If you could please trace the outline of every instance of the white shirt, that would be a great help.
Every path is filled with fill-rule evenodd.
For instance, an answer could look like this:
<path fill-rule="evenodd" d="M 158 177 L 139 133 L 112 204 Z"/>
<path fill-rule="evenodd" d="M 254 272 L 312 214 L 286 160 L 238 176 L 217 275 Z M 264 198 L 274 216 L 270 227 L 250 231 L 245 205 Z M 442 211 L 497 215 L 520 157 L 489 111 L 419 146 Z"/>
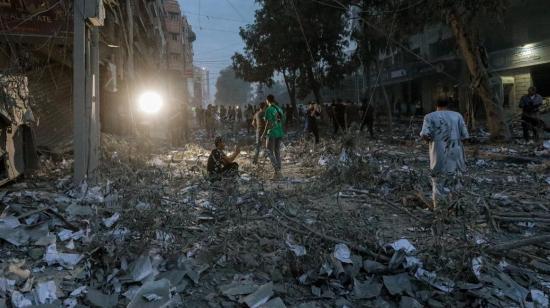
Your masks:
<path fill-rule="evenodd" d="M 432 139 L 429 146 L 430 156 L 430 167 L 432 171 L 432 176 L 436 176 L 440 174 L 452 174 L 458 171 L 465 171 L 465 160 L 462 140 L 469 138 L 469 135 L 464 120 L 461 114 L 453 111 L 446 111 L 437 111 L 430 113 L 425 116 L 422 129 L 420 133 L 422 137 L 427 136 Z"/>

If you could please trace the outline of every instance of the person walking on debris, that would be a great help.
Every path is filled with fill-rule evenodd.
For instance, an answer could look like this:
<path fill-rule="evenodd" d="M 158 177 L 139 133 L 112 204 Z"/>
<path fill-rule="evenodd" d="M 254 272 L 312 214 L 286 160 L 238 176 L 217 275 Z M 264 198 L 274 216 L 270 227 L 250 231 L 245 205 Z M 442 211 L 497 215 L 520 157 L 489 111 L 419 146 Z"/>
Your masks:
<path fill-rule="evenodd" d="M 361 110 L 361 119 L 360 132 L 362 132 L 365 126 L 367 126 L 369 133 L 370 137 L 374 139 L 374 132 L 373 128 L 374 120 L 374 109 L 367 99 L 363 99 L 362 101 Z"/>
<path fill-rule="evenodd" d="M 334 129 L 334 134 L 337 134 L 339 127 L 345 134 L 346 130 L 346 107 L 343 103 L 341 99 L 337 99 L 335 103 L 333 103 L 332 108 L 333 123 Z"/>
<path fill-rule="evenodd" d="M 539 112 L 539 108 L 543 105 L 543 100 L 542 96 L 538 94 L 536 88 L 532 85 L 528 90 L 528 94 L 523 96 L 520 101 L 519 106 L 522 110 L 522 114 L 521 119 L 522 122 L 523 136 L 526 141 L 529 141 L 530 137 L 530 129 L 533 133 L 533 138 L 535 142 L 539 140 L 539 132 L 543 126 L 540 119 Z"/>
<path fill-rule="evenodd" d="M 238 169 L 239 167 L 235 160 L 240 153 L 240 149 L 237 145 L 234 152 L 229 157 L 224 153 L 225 145 L 224 141 L 221 136 L 216 137 L 214 142 L 215 146 L 210 155 L 207 162 L 207 171 L 210 178 L 213 181 L 219 180 L 223 178 L 230 178 L 238 176 Z"/>
<path fill-rule="evenodd" d="M 242 122 L 243 118 L 243 112 L 242 108 L 243 107 L 237 106 L 238 110 L 237 108 L 237 122 L 240 123 Z"/>
<path fill-rule="evenodd" d="M 284 136 L 283 126 L 286 119 L 283 111 L 277 104 L 273 95 L 267 95 L 267 103 L 269 107 L 266 109 L 264 118 L 266 122 L 266 124 L 262 138 L 267 136 L 267 141 L 266 145 L 268 154 L 275 171 L 275 178 L 277 179 L 282 177 L 281 169 L 282 169 L 280 154 L 281 141 Z"/>
<path fill-rule="evenodd" d="M 285 114 L 287 118 L 286 125 L 287 125 L 287 129 L 293 124 L 294 118 L 294 112 L 293 107 L 291 104 L 287 104 L 285 107 Z"/>
<path fill-rule="evenodd" d="M 206 133 L 207 131 L 207 136 L 211 138 L 214 137 L 215 131 L 215 115 L 216 113 L 215 108 L 213 105 L 209 104 L 207 108 L 203 111 L 203 115 L 205 123 Z"/>
<path fill-rule="evenodd" d="M 317 124 L 317 119 L 320 115 L 321 114 L 317 104 L 315 102 L 311 101 L 308 106 L 307 112 L 306 113 L 305 126 L 306 138 L 307 138 L 312 134 L 314 135 L 315 139 L 315 143 L 318 144 L 319 142 L 319 132 Z"/>
<path fill-rule="evenodd" d="M 262 139 L 266 124 L 264 118 L 265 111 L 267 106 L 267 102 L 261 102 L 259 106 L 259 110 L 254 114 L 251 125 L 256 129 L 255 150 L 255 154 L 253 160 L 253 164 L 257 164 L 261 146 L 263 140 Z"/>
<path fill-rule="evenodd" d="M 436 104 L 436 111 L 428 114 L 425 117 L 420 135 L 423 139 L 429 142 L 429 147 L 430 163 L 432 186 L 432 194 L 434 209 L 442 205 L 446 202 L 449 195 L 456 192 L 461 189 L 461 173 L 465 171 L 465 158 L 462 140 L 470 138 L 463 118 L 460 113 L 448 110 L 449 99 L 439 99 Z"/>
<path fill-rule="evenodd" d="M 253 127 L 254 115 L 254 111 L 252 105 L 248 104 L 245 111 L 244 115 L 247 129 L 247 133 L 250 133 L 250 128 Z"/>

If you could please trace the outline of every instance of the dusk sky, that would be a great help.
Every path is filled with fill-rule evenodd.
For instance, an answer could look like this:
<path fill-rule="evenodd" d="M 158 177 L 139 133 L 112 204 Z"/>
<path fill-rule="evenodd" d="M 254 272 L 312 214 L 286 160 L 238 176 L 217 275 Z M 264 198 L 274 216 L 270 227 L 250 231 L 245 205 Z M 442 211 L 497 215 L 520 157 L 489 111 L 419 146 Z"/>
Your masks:
<path fill-rule="evenodd" d="M 212 98 L 215 92 L 215 84 L 220 70 L 231 64 L 231 57 L 236 51 L 241 51 L 244 45 L 238 33 L 239 27 L 253 22 L 256 5 L 254 0 L 179 0 L 183 13 L 186 15 L 192 26 L 197 38 L 193 45 L 194 51 L 194 62 L 196 66 L 207 68 L 210 72 L 210 86 Z"/>

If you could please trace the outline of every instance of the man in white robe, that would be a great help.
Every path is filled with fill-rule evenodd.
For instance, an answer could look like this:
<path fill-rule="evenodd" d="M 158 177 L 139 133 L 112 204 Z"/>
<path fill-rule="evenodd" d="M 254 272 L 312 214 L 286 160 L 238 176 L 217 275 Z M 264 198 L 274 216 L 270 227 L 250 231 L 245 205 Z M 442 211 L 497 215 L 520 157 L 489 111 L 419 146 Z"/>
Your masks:
<path fill-rule="evenodd" d="M 466 169 L 465 160 L 464 149 L 462 141 L 469 138 L 469 135 L 464 120 L 460 113 L 448 110 L 449 99 L 440 99 L 436 104 L 437 110 L 425 116 L 420 136 L 429 143 L 430 165 L 433 194 L 432 194 L 434 209 L 449 201 L 449 194 L 455 193 L 462 188 L 461 175 Z"/>

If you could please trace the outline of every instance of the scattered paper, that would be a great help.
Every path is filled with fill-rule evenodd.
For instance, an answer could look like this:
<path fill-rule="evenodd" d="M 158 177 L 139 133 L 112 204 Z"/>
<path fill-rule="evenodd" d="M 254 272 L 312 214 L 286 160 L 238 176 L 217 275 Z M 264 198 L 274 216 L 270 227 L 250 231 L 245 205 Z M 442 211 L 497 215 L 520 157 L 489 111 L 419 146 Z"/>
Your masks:
<path fill-rule="evenodd" d="M 58 252 L 56 248 L 56 244 L 52 244 L 47 247 L 47 249 L 43 259 L 47 262 L 48 265 L 59 264 L 64 267 L 69 269 L 73 269 L 75 265 L 79 263 L 82 258 L 81 254 L 62 253 Z"/>
<path fill-rule="evenodd" d="M 119 219 L 120 218 L 120 214 L 118 212 L 109 217 L 110 218 L 105 218 L 102 220 L 104 225 L 108 228 L 112 227 Z"/>
<path fill-rule="evenodd" d="M 421 268 L 418 268 L 415 274 L 416 278 L 423 281 L 444 292 L 448 293 L 453 291 L 454 287 L 454 282 L 450 281 L 450 280 L 438 277 L 436 273 L 427 271 Z"/>
<path fill-rule="evenodd" d="M 37 297 L 37 302 L 41 304 L 50 304 L 57 299 L 56 293 L 57 289 L 56 285 L 54 281 L 46 281 L 48 282 L 38 283 L 35 289 L 36 299 Z"/>
<path fill-rule="evenodd" d="M 351 252 L 349 248 L 346 244 L 336 244 L 334 249 L 334 253 L 333 254 L 335 258 L 344 263 L 354 263 L 351 259 Z"/>
<path fill-rule="evenodd" d="M 397 241 L 389 244 L 387 245 L 391 247 L 396 251 L 400 250 L 404 250 L 406 254 L 411 254 L 415 252 L 416 250 L 416 248 L 406 239 L 401 239 Z"/>
<path fill-rule="evenodd" d="M 287 238 L 285 242 L 286 244 L 293 253 L 298 257 L 306 255 L 306 249 L 304 246 L 300 245 L 294 243 L 291 236 L 288 234 L 287 233 Z"/>
<path fill-rule="evenodd" d="M 479 279 L 481 274 L 481 270 L 483 262 L 481 256 L 477 257 L 472 259 L 472 270 L 475 276 Z"/>
<path fill-rule="evenodd" d="M 546 294 L 542 291 L 534 289 L 533 289 L 531 290 L 530 291 L 531 297 L 534 303 L 536 304 L 535 307 L 548 308 L 549 306 L 549 299 L 547 294 Z"/>
<path fill-rule="evenodd" d="M 23 294 L 17 291 L 13 291 L 11 294 L 11 302 L 13 307 L 18 308 L 28 307 L 33 305 L 30 299 L 26 298 Z"/>

